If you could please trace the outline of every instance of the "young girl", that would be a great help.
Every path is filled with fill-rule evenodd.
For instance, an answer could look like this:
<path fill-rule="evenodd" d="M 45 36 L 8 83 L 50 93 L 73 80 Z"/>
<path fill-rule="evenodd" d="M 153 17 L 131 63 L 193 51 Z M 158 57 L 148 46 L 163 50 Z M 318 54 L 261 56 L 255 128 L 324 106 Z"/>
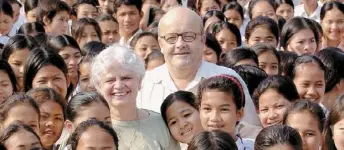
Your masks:
<path fill-rule="evenodd" d="M 344 4 L 340 2 L 334 1 L 333 2 L 329 2 L 325 3 L 320 12 L 320 20 L 322 28 L 324 32 L 323 48 L 328 47 L 337 47 L 340 45 L 341 41 L 341 35 L 344 34 Z"/>
<path fill-rule="evenodd" d="M 270 18 L 266 17 L 257 17 L 249 22 L 246 28 L 245 33 L 245 39 L 247 46 L 251 46 L 257 43 L 266 43 L 272 45 L 273 47 L 277 47 L 279 40 L 279 30 L 278 25 L 275 21 Z"/>
<path fill-rule="evenodd" d="M 26 125 L 30 126 L 36 133 L 39 133 L 39 127 L 40 113 L 39 108 L 33 98 L 22 93 L 18 94 L 15 94 L 9 97 L 4 101 L 0 104 L 0 114 L 1 130 L 3 130 L 9 126 L 13 123 L 17 121 L 21 122 Z"/>
<path fill-rule="evenodd" d="M 244 139 L 237 136 L 235 127 L 243 116 L 244 113 L 245 99 L 244 93 L 241 85 L 237 78 L 229 75 L 218 75 L 205 80 L 201 83 L 199 87 L 197 96 L 198 98 L 196 102 L 199 109 L 200 115 L 201 124 L 205 131 L 220 130 L 229 133 L 236 142 L 236 144 L 239 150 L 249 150 L 253 149 L 254 140 Z"/>
<path fill-rule="evenodd" d="M 218 64 L 229 68 L 240 65 L 249 65 L 258 66 L 258 58 L 255 52 L 249 48 L 245 47 L 238 47 L 240 48 L 236 48 L 231 51 L 222 54 L 222 55 Z"/>
<path fill-rule="evenodd" d="M 9 2 L 7 1 L 1 1 L 0 4 L 0 43 L 2 44 L 6 44 L 8 40 L 11 35 L 9 34 L 11 29 L 12 29 L 13 23 L 14 25 L 13 18 L 13 11 L 11 6 Z"/>
<path fill-rule="evenodd" d="M 221 46 L 223 52 L 227 52 L 232 50 L 234 48 L 241 46 L 241 39 L 240 30 L 234 25 L 230 23 L 222 21 L 223 22 L 218 22 L 211 26 L 211 34 L 213 34 L 214 35 Z"/>
<path fill-rule="evenodd" d="M 344 114 L 343 116 L 344 110 L 344 95 L 340 95 L 330 111 L 327 121 L 326 133 L 326 139 L 325 141 L 326 145 L 325 145 L 328 150 L 343 150 L 344 148 L 344 143 L 343 145 L 344 139 L 342 132 L 344 132 L 342 130 L 344 119 Z"/>
<path fill-rule="evenodd" d="M 222 49 L 220 44 L 218 42 L 215 36 L 209 33 L 206 33 L 206 40 L 205 47 L 203 51 L 203 59 L 209 62 L 211 62 L 215 64 L 217 64 L 220 58 L 221 52 L 222 54 Z"/>
<path fill-rule="evenodd" d="M 70 17 L 70 9 L 68 5 L 64 2 L 60 1 L 40 0 L 36 11 L 37 13 L 37 22 L 43 25 L 45 29 L 46 33 L 48 33 L 48 35 L 52 35 L 56 36 L 57 35 L 68 34 L 69 28 L 68 22 Z"/>
<path fill-rule="evenodd" d="M 98 22 L 102 32 L 102 42 L 105 44 L 112 45 L 110 44 L 117 43 L 120 39 L 119 32 L 119 28 L 118 21 L 110 15 L 106 14 L 103 14 L 97 18 L 97 22 Z M 109 0 L 104 0 L 106 1 L 111 1 Z M 104 1 L 103 0 L 99 0 L 102 1 Z"/>
<path fill-rule="evenodd" d="M 276 14 L 276 10 L 277 8 L 274 0 L 251 0 L 248 7 L 248 13 L 251 20 L 259 16 L 265 16 L 270 18 L 276 22 L 277 24 L 278 22 L 278 18 Z"/>
<path fill-rule="evenodd" d="M 324 99 L 325 87 L 325 70 L 326 70 L 324 65 L 316 56 L 308 55 L 304 55 L 298 57 L 288 71 L 287 77 L 288 75 L 293 81 L 296 86 L 297 90 L 301 99 L 307 99 L 317 103 L 321 103 Z"/>
<path fill-rule="evenodd" d="M 92 62 L 93 57 L 91 55 L 87 55 L 85 56 L 84 56 L 79 65 L 79 78 L 78 84 L 81 92 L 85 92 L 96 91 L 93 84 L 91 82 L 90 74 L 90 70 Z"/>
<path fill-rule="evenodd" d="M 283 122 L 285 124 L 297 130 L 301 136 L 303 143 L 303 149 L 310 150 L 316 150 L 320 149 L 322 141 L 322 133 L 324 128 L 324 124 L 325 120 L 326 120 L 325 115 L 321 107 L 316 103 L 306 100 L 299 100 L 292 105 L 284 117 Z"/>
<path fill-rule="evenodd" d="M 56 52 L 58 50 L 50 50 L 43 48 L 36 48 L 30 52 L 24 67 L 23 84 L 24 82 L 24 91 L 26 92 L 34 88 L 45 87 L 51 88 L 53 89 L 62 96 L 62 99 L 66 100 L 71 92 L 67 90 L 70 81 L 67 74 L 68 73 L 68 69 L 62 57 Z"/>
<path fill-rule="evenodd" d="M 39 107 L 40 111 L 40 118 L 39 135 L 42 143 L 42 147 L 45 149 L 55 149 L 60 146 L 59 145 L 55 145 L 55 143 L 60 137 L 62 133 L 63 126 L 65 118 L 65 103 L 61 96 L 53 90 L 49 88 L 39 88 L 31 90 L 27 93 L 27 94 L 33 98 L 35 100 Z"/>
<path fill-rule="evenodd" d="M 256 139 L 255 144 L 255 150 L 264 150 L 281 149 L 285 150 L 286 149 L 299 150 L 303 150 L 303 145 L 302 140 L 299 134 L 296 130 L 291 127 L 284 125 L 275 125 L 263 129 L 259 134 Z"/>
<path fill-rule="evenodd" d="M 292 0 L 277 0 L 275 1 L 277 6 L 276 13 L 277 15 L 281 16 L 287 21 L 288 21 L 294 17 L 294 5 Z"/>
<path fill-rule="evenodd" d="M 224 15 L 221 11 L 217 10 L 209 10 L 211 11 L 207 11 L 203 18 L 203 23 L 204 29 L 205 31 L 209 31 L 209 27 L 210 27 L 215 23 L 221 21 L 226 21 L 226 19 Z"/>
<path fill-rule="evenodd" d="M 77 19 L 84 18 L 89 18 L 96 19 L 99 13 L 98 10 L 97 6 L 99 6 L 98 1 L 94 0 L 78 0 L 76 4 L 75 4 L 73 9 L 75 10 Z"/>
<path fill-rule="evenodd" d="M 239 3 L 235 2 L 230 2 L 232 3 L 227 4 L 222 7 L 222 11 L 226 18 L 228 22 L 233 24 L 236 25 L 238 29 L 241 29 L 242 26 L 245 18 L 244 17 L 244 11 L 242 7 Z"/>
<path fill-rule="evenodd" d="M 161 114 L 172 135 L 177 141 L 181 143 L 190 144 L 191 140 L 200 132 L 203 130 L 201 125 L 199 113 L 197 107 L 195 103 L 197 97 L 193 93 L 185 91 L 178 91 L 173 93 L 166 97 L 164 101 L 161 106 Z"/>
<path fill-rule="evenodd" d="M 207 149 L 207 150 L 211 149 L 222 150 L 238 150 L 237 146 L 235 142 L 231 136 L 227 133 L 219 130 L 215 130 L 213 131 L 205 131 L 198 134 L 197 134 L 191 142 L 187 150 L 203 150 Z"/>
<path fill-rule="evenodd" d="M 158 43 L 157 36 L 150 32 L 142 32 L 138 34 L 131 40 L 130 45 L 136 54 L 137 55 L 144 60 L 145 59 L 147 58 L 148 54 L 149 54 L 154 51 L 160 51 L 160 48 Z"/>
<path fill-rule="evenodd" d="M 273 75 L 277 75 L 279 74 L 280 64 L 280 57 L 278 51 L 272 46 L 268 44 L 260 43 L 258 43 L 250 47 L 257 54 L 259 63 L 259 68 L 263 69 L 269 76 Z"/>
<path fill-rule="evenodd" d="M 72 32 L 72 36 L 78 43 L 80 48 L 81 47 L 82 47 L 87 43 L 91 41 L 101 41 L 102 39 L 102 34 L 101 29 L 99 25 L 96 21 L 96 20 L 89 18 L 81 18 L 76 21 L 74 25 L 73 23 L 71 34 Z"/>
<path fill-rule="evenodd" d="M 39 0 L 25 0 L 24 7 L 25 15 L 27 23 L 28 22 L 36 22 L 37 20 L 37 15 L 36 10 L 38 6 Z"/>
<path fill-rule="evenodd" d="M 262 81 L 256 89 L 252 97 L 254 103 L 263 127 L 264 128 L 274 125 L 282 123 L 284 114 L 291 104 L 294 101 L 299 98 L 296 88 L 292 80 L 287 77 L 277 76 L 271 76 L 266 79 Z"/>
<path fill-rule="evenodd" d="M 0 103 L 4 101 L 7 97 L 11 96 L 14 92 L 17 92 L 17 84 L 16 77 L 10 66 L 6 61 L 2 60 L 0 60 Z"/>
<path fill-rule="evenodd" d="M 118 141 L 119 141 L 116 133 L 114 129 L 110 126 L 102 122 L 95 119 L 91 119 L 83 122 L 79 125 L 68 140 L 67 144 L 69 145 L 72 150 L 81 149 L 103 149 L 104 147 L 108 149 L 114 150 L 118 150 Z"/>
<path fill-rule="evenodd" d="M 298 55 L 307 54 L 313 54 L 316 52 L 319 40 L 317 30 L 313 23 L 309 19 L 305 18 L 298 17 L 294 18 L 293 18 L 285 24 L 282 30 L 280 43 L 284 50 L 285 51 L 292 51 L 298 54 Z"/>
<path fill-rule="evenodd" d="M 38 42 L 32 37 L 31 36 L 19 35 L 15 35 L 9 39 L 8 43 L 4 48 L 2 53 L 1 58 L 9 63 L 16 76 L 18 85 L 19 91 L 23 91 L 23 67 L 25 66 L 25 62 L 28 55 L 31 50 L 39 46 Z"/>
<path fill-rule="evenodd" d="M 20 123 L 16 123 L 9 125 L 6 129 L 1 132 L 0 139 L 0 143 L 3 144 L 5 150 L 6 149 L 10 150 L 15 149 L 22 149 L 20 148 L 27 149 L 31 149 L 29 150 L 38 149 L 42 149 L 42 145 L 40 141 L 40 139 L 36 132 L 30 127 L 26 125 L 24 125 Z"/>
<path fill-rule="evenodd" d="M 207 11 L 212 10 L 216 10 L 220 11 L 221 6 L 221 2 L 218 0 L 199 0 L 197 4 L 197 9 L 202 17 L 206 14 Z"/>
<path fill-rule="evenodd" d="M 158 67 L 164 64 L 165 62 L 164 56 L 162 52 L 160 51 L 153 51 L 152 53 L 148 54 L 147 58 L 145 59 L 145 63 L 146 71 L 148 71 L 153 70 L 153 69 Z"/>

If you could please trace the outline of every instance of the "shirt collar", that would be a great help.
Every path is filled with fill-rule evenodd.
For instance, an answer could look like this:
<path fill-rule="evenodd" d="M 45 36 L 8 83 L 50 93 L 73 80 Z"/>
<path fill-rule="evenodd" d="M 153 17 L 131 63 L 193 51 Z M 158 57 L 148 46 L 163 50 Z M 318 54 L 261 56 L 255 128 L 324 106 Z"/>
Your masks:
<path fill-rule="evenodd" d="M 130 43 L 135 36 L 140 33 L 143 32 L 142 29 L 139 28 L 132 37 L 131 36 L 127 42 L 125 42 L 123 37 L 120 38 L 119 44 L 123 46 L 129 47 L 130 49 Z"/>

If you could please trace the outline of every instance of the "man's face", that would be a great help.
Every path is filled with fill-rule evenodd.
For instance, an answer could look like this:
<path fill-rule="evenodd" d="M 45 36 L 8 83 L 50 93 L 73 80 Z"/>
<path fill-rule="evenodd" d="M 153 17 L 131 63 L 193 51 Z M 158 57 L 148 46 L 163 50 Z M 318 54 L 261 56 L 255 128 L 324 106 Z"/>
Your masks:
<path fill-rule="evenodd" d="M 140 22 L 141 18 L 141 10 L 138 10 L 136 6 L 132 5 L 121 5 L 121 6 L 117 8 L 117 10 L 116 17 L 119 23 L 119 28 L 121 32 L 123 32 L 133 34 L 139 27 Z"/>

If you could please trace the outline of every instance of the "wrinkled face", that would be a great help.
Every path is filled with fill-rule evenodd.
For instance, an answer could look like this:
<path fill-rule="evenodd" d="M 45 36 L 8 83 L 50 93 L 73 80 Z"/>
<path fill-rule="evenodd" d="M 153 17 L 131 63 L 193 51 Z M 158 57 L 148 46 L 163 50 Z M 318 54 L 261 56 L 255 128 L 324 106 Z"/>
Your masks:
<path fill-rule="evenodd" d="M 233 24 L 237 26 L 238 29 L 240 29 L 243 23 L 243 19 L 238 11 L 237 11 L 233 9 L 229 10 L 228 10 L 224 12 L 225 17 L 226 17 L 228 22 Z"/>
<path fill-rule="evenodd" d="M 314 117 L 310 112 L 304 111 L 305 112 L 300 112 L 294 113 L 289 115 L 287 119 L 286 124 L 293 128 L 297 130 L 301 136 L 303 144 L 303 149 L 306 150 L 318 150 L 321 145 L 322 141 L 322 134 L 320 130 L 319 129 L 319 121 L 316 119 Z"/>
<path fill-rule="evenodd" d="M 4 99 L 12 95 L 13 93 L 13 86 L 14 86 L 16 85 L 12 85 L 11 81 L 7 73 L 8 72 L 6 72 L 2 70 L 0 70 L 0 102 L 4 101 Z"/>
<path fill-rule="evenodd" d="M 200 114 L 200 118 L 203 129 L 207 131 L 217 130 L 221 130 L 228 133 L 232 135 L 236 135 L 235 130 L 235 128 L 236 122 L 240 121 L 240 120 L 242 116 L 242 112 L 237 110 L 236 105 L 235 105 L 233 96 L 226 93 L 213 90 L 209 90 L 202 93 L 202 97 L 201 104 L 199 110 Z"/>
<path fill-rule="evenodd" d="M 167 124 L 173 137 L 179 142 L 184 143 L 190 143 L 193 137 L 203 130 L 202 126 L 201 125 L 199 113 L 197 109 L 186 103 L 181 101 L 175 101 L 166 111 L 166 116 Z"/>
<path fill-rule="evenodd" d="M 240 46 L 238 45 L 237 44 L 237 39 L 235 35 L 228 29 L 222 29 L 221 31 L 216 34 L 216 38 L 221 46 L 223 52 L 227 52 L 232 50 L 234 48 Z M 238 40 L 240 40 L 239 38 Z"/>
<path fill-rule="evenodd" d="M 82 133 L 78 142 L 78 146 L 77 144 L 76 149 L 77 150 L 93 149 L 106 150 L 117 150 L 116 147 L 114 140 L 114 139 L 109 133 L 98 127 L 89 127 L 86 131 Z"/>
<path fill-rule="evenodd" d="M 77 13 L 77 19 L 84 18 L 89 18 L 96 19 L 97 15 L 98 17 L 98 12 L 97 8 L 92 5 L 88 4 L 82 4 L 78 6 Z"/>
<path fill-rule="evenodd" d="M 7 35 L 10 31 L 14 23 L 13 18 L 10 16 L 6 14 L 1 11 L 0 12 L 0 35 Z"/>
<path fill-rule="evenodd" d="M 141 17 L 141 11 L 137 9 L 138 8 L 134 5 L 121 5 L 121 6 L 117 8 L 116 19 L 118 20 L 120 32 L 122 33 L 131 34 L 133 35 L 139 28 Z"/>
<path fill-rule="evenodd" d="M 314 102 L 318 103 L 322 102 L 324 98 L 325 88 L 325 75 L 324 71 L 320 69 L 318 65 L 314 63 L 304 63 L 306 64 L 301 64 L 297 66 L 295 73 L 295 76 L 293 80 L 294 84 L 295 84 L 300 97 L 304 99 L 308 99 Z"/>
<path fill-rule="evenodd" d="M 53 18 L 52 19 L 50 22 L 46 23 L 48 28 L 47 27 L 48 31 L 47 32 L 53 33 L 55 35 L 60 35 L 68 33 L 68 29 L 69 25 L 68 24 L 69 19 L 69 15 L 67 11 L 59 11 L 61 12 L 57 12 L 56 16 Z"/>
<path fill-rule="evenodd" d="M 160 50 L 160 48 L 157 39 L 151 36 L 143 36 L 145 37 L 141 37 L 136 43 L 136 44 L 134 48 L 134 52 L 135 50 L 136 55 L 140 56 L 144 61 L 145 57 L 146 59 L 148 55 L 149 54 L 154 51 L 159 50 Z"/>
<path fill-rule="evenodd" d="M 65 47 L 59 51 L 59 55 L 63 58 L 68 68 L 68 72 L 69 76 L 73 77 L 77 77 L 78 75 L 78 64 L 80 61 L 82 57 L 81 55 L 81 51 L 75 48 L 69 47 Z"/>
<path fill-rule="evenodd" d="M 93 84 L 92 83 L 90 78 L 91 62 L 88 62 L 84 63 L 84 62 L 79 65 L 80 69 L 79 67 L 79 76 L 80 76 L 79 80 L 79 84 L 81 91 L 86 92 L 96 91 L 96 90 Z"/>
<path fill-rule="evenodd" d="M 281 16 L 287 21 L 291 19 L 293 16 L 294 18 L 294 9 L 292 8 L 293 7 L 287 4 L 282 4 L 277 8 L 276 13 L 277 15 Z"/>
<path fill-rule="evenodd" d="M 14 18 L 13 16 L 13 20 L 14 24 L 18 19 L 20 14 L 20 6 L 18 4 L 14 3 L 12 4 L 11 5 L 13 10 L 13 14 Z"/>
<path fill-rule="evenodd" d="M 282 95 L 275 90 L 273 89 L 269 89 L 264 92 L 259 98 L 259 109 L 258 107 L 259 116 L 261 123 L 264 128 L 270 126 L 282 123 L 284 115 L 290 105 L 290 102 Z"/>
<path fill-rule="evenodd" d="M 215 0 L 202 0 L 202 5 L 199 11 L 200 11 L 201 16 L 204 16 L 205 15 L 207 11 L 212 10 L 219 10 L 220 12 L 220 7 L 218 3 L 217 4 Z"/>
<path fill-rule="evenodd" d="M 208 47 L 205 47 L 204 51 L 203 52 L 203 59 L 209 62 L 216 64 L 218 62 L 217 55 L 214 50 Z"/>
<path fill-rule="evenodd" d="M 108 109 L 103 103 L 99 102 L 91 102 L 89 105 L 80 107 L 78 111 L 78 114 L 73 123 L 74 129 L 72 129 L 72 133 L 78 125 L 82 122 L 91 119 L 95 119 L 99 121 L 101 121 L 107 124 L 107 125 L 111 125 L 111 120 L 109 107 Z"/>
<path fill-rule="evenodd" d="M 19 121 L 26 125 L 30 126 L 38 135 L 39 131 L 39 115 L 32 106 L 30 106 L 27 104 L 18 104 L 10 109 L 7 114 L 7 117 L 2 124 L 3 124 L 3 127 L 6 128 L 11 124 L 15 122 Z"/>
<path fill-rule="evenodd" d="M 48 101 L 40 105 L 40 130 L 39 134 L 43 147 L 48 148 L 52 146 L 59 138 L 62 133 L 63 126 L 64 122 L 64 118 L 63 115 L 64 115 L 62 107 L 60 105 L 53 101 Z"/>
<path fill-rule="evenodd" d="M 167 12 L 171 9 L 175 7 L 176 7 L 181 5 L 176 1 L 178 0 L 165 0 L 165 2 L 163 6 L 162 5 L 162 10 L 166 12 Z"/>
<path fill-rule="evenodd" d="M 321 19 L 321 24 L 324 34 L 325 37 L 330 40 L 336 41 L 340 40 L 340 37 L 343 33 L 344 35 L 344 15 L 342 11 L 341 12 L 338 8 L 334 8 L 326 12 L 325 16 L 322 21 Z"/>
<path fill-rule="evenodd" d="M 253 7 L 252 12 L 252 19 L 253 19 L 259 16 L 264 16 L 268 17 L 272 19 L 277 23 L 278 23 L 278 18 L 274 9 L 273 6 L 272 6 L 266 1 L 259 1 L 261 2 L 257 2 L 255 6 Z"/>
<path fill-rule="evenodd" d="M 29 50 L 27 49 L 22 49 L 20 50 L 16 50 L 10 55 L 8 59 L 8 63 L 9 63 L 12 69 L 16 76 L 17 82 L 19 85 L 20 89 L 22 89 L 23 85 L 23 75 L 25 63 L 27 57 L 29 53 Z"/>
<path fill-rule="evenodd" d="M 22 130 L 15 133 L 4 142 L 4 144 L 7 149 L 14 150 L 32 149 L 41 149 L 42 147 L 40 143 L 40 139 L 37 138 L 33 133 L 23 130 Z M 26 140 L 23 140 L 24 139 Z"/>
<path fill-rule="evenodd" d="M 248 46 L 251 46 L 258 43 L 266 43 L 271 45 L 275 47 L 277 46 L 277 40 L 273 33 L 265 26 L 257 26 L 257 27 L 253 29 L 249 38 L 250 39 L 246 39 L 246 42 Z"/>
<path fill-rule="evenodd" d="M 27 12 L 26 16 L 26 20 L 29 22 L 36 22 L 36 9 L 37 8 L 33 9 Z"/>
<path fill-rule="evenodd" d="M 335 124 L 334 123 L 332 134 L 333 132 L 333 137 L 332 137 L 334 141 L 335 145 L 337 149 L 344 149 L 344 140 L 343 131 L 344 123 L 344 119 L 342 119 L 339 121 Z"/>
<path fill-rule="evenodd" d="M 103 13 L 112 12 L 114 11 L 114 1 L 116 0 L 98 0 L 100 8 L 101 8 L 101 10 Z"/>
<path fill-rule="evenodd" d="M 261 53 L 258 57 L 259 64 L 259 68 L 263 69 L 269 76 L 276 75 L 278 75 L 279 71 L 279 65 L 278 60 L 275 54 L 271 51 L 266 51 L 268 52 Z"/>
<path fill-rule="evenodd" d="M 98 34 L 95 29 L 92 25 L 86 25 L 83 30 L 81 36 L 76 39 L 80 47 L 82 47 L 87 43 L 93 41 L 99 41 L 100 43 L 101 39 L 100 40 Z"/>
<path fill-rule="evenodd" d="M 314 34 L 311 29 L 303 29 L 293 35 L 288 42 L 287 48 L 288 46 L 288 51 L 292 51 L 297 53 L 298 55 L 307 54 L 313 54 L 315 53 L 317 49 L 317 45 Z"/>
<path fill-rule="evenodd" d="M 98 22 L 102 32 L 102 42 L 105 44 L 110 44 L 108 45 L 118 42 L 120 40 L 119 29 L 118 23 L 111 21 L 101 21 L 103 22 Z"/>

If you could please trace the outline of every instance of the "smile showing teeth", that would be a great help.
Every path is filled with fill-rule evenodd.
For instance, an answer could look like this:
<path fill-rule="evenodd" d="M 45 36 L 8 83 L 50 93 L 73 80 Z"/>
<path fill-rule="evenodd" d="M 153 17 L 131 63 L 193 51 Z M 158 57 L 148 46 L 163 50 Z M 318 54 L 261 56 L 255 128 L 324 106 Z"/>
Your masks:
<path fill-rule="evenodd" d="M 223 125 L 208 125 L 210 128 L 219 129 L 223 128 L 225 126 Z"/>
<path fill-rule="evenodd" d="M 129 93 L 127 92 L 117 92 L 119 93 L 114 93 L 111 95 L 118 96 L 123 96 Z"/>

